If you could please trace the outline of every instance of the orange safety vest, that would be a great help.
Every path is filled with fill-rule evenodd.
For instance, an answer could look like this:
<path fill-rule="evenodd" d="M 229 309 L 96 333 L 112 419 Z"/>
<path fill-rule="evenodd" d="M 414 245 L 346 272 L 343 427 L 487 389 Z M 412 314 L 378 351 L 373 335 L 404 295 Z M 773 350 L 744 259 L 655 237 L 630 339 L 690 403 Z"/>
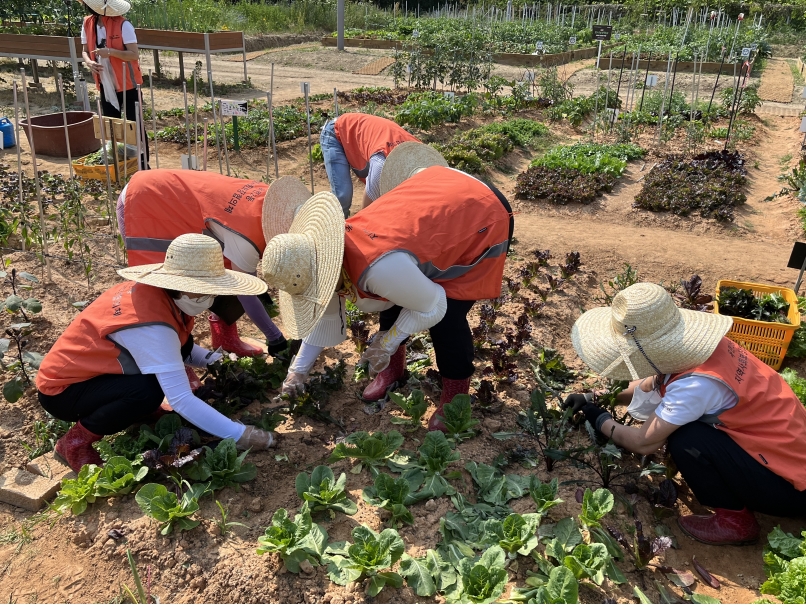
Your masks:
<path fill-rule="evenodd" d="M 344 270 L 361 297 L 381 298 L 365 291 L 366 271 L 378 260 L 389 253 L 403 251 L 416 258 L 420 269 L 426 277 L 442 285 L 448 298 L 459 300 L 475 300 L 496 298 L 500 295 L 504 266 L 509 245 L 510 214 L 492 190 L 480 181 L 460 171 L 436 165 L 414 175 L 345 222 Z"/>
<path fill-rule="evenodd" d="M 123 91 L 123 70 L 124 62 L 127 67 L 126 82 L 126 89 L 130 90 L 143 83 L 143 79 L 138 61 L 126 62 L 110 56 L 109 60 L 113 70 L 117 92 Z M 106 47 L 112 49 L 123 51 L 126 47 L 122 39 L 122 26 L 126 19 L 119 16 L 113 17 L 99 16 L 106 31 Z M 92 14 L 84 17 L 83 28 L 85 33 L 88 55 L 94 59 L 93 52 L 97 47 L 97 31 L 93 25 L 95 18 Z M 97 90 L 101 89 L 100 76 L 93 72 Z"/>
<path fill-rule="evenodd" d="M 44 358 L 36 378 L 36 385 L 39 391 L 47 395 L 57 395 L 73 384 L 85 381 L 100 375 L 140 374 L 140 370 L 129 352 L 121 348 L 108 337 L 112 334 L 132 327 L 151 325 L 166 325 L 178 333 L 180 343 L 185 343 L 190 335 L 194 325 L 194 318 L 181 312 L 164 289 L 128 281 L 117 285 L 106 291 L 78 315 L 59 338 Z"/>
<path fill-rule="evenodd" d="M 163 262 L 166 250 L 174 238 L 187 233 L 202 233 L 213 236 L 206 228 L 207 222 L 215 222 L 248 240 L 261 256 L 266 246 L 262 228 L 262 206 L 269 185 L 255 181 L 229 177 L 209 172 L 161 169 L 136 172 L 128 183 L 124 203 L 124 223 L 129 266 Z"/>
<path fill-rule="evenodd" d="M 369 158 L 376 153 L 383 152 L 386 157 L 398 144 L 409 141 L 418 142 L 418 139 L 391 120 L 376 116 L 358 113 L 347 113 L 339 116 L 334 123 L 335 136 L 342 144 L 348 162 L 355 172 L 365 171 L 368 167 Z M 365 177 L 358 177 L 365 182 Z"/>
<path fill-rule="evenodd" d="M 806 409 L 785 381 L 772 369 L 742 347 L 727 338 L 723 338 L 715 351 L 707 361 L 687 372 L 674 375 L 660 390 L 661 396 L 665 395 L 667 385 L 676 380 L 690 376 L 706 376 L 719 381 L 730 389 L 738 398 L 737 405 L 714 416 L 703 419 L 726 433 L 740 446 L 756 460 L 793 484 L 798 491 L 806 490 Z"/>

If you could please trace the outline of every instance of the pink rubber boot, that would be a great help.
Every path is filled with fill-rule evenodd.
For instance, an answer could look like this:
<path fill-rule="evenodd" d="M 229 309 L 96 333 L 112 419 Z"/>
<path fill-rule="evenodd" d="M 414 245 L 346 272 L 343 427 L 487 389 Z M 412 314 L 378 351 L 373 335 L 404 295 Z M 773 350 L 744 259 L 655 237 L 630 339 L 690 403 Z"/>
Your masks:
<path fill-rule="evenodd" d="M 238 333 L 237 324 L 228 325 L 216 315 L 211 313 L 208 318 L 209 319 L 212 342 L 212 349 L 215 350 L 220 347 L 229 352 L 234 353 L 240 357 L 256 357 L 262 355 L 263 351 L 256 347 L 243 342 L 240 338 Z"/>
<path fill-rule="evenodd" d="M 445 432 L 446 428 L 442 421 L 443 408 L 446 403 L 450 403 L 457 394 L 469 394 L 470 378 L 458 380 L 450 379 L 442 377 L 442 392 L 439 404 L 434 413 L 428 421 L 428 431 L 440 431 Z"/>
<path fill-rule="evenodd" d="M 371 402 L 380 400 L 386 395 L 387 391 L 395 385 L 404 375 L 406 368 L 406 345 L 402 343 L 390 358 L 389 366 L 378 374 L 369 384 L 363 392 L 362 397 L 365 401 Z"/>

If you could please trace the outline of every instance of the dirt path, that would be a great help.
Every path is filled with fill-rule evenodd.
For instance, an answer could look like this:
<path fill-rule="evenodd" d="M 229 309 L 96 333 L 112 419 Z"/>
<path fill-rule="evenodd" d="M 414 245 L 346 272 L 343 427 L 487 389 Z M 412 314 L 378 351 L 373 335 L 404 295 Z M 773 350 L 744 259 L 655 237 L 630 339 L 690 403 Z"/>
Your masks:
<path fill-rule="evenodd" d="M 768 63 L 761 76 L 761 84 L 758 91 L 759 96 L 762 100 L 788 103 L 792 101 L 792 97 L 794 86 L 794 81 L 789 64 L 785 59 L 769 59 Z"/>

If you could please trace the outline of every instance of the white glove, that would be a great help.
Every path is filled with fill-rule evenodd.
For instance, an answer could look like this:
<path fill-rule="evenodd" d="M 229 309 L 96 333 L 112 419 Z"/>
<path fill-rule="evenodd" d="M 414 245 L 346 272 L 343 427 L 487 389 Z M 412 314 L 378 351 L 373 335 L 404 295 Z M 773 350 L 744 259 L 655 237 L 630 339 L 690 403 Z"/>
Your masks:
<path fill-rule="evenodd" d="M 277 434 L 259 429 L 253 426 L 247 425 L 242 435 L 236 442 L 236 448 L 240 450 L 245 450 L 260 451 L 276 447 Z"/>
<path fill-rule="evenodd" d="M 308 376 L 308 372 L 295 372 L 290 370 L 285 380 L 283 381 L 281 389 L 281 394 L 295 395 L 299 395 L 305 392 L 305 386 Z"/>
<path fill-rule="evenodd" d="M 369 346 L 363 353 L 361 358 L 361 362 L 367 362 L 370 376 L 374 376 L 386 369 L 389 365 L 390 361 L 391 353 L 385 349 L 381 338 L 376 337 Z"/>

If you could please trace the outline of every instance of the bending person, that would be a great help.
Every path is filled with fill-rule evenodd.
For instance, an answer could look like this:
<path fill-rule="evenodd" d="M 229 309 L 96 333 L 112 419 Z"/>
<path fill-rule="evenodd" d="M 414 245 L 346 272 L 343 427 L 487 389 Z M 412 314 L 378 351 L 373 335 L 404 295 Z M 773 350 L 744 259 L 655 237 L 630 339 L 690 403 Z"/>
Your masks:
<path fill-rule="evenodd" d="M 210 237 L 190 233 L 174 240 L 168 248 L 165 263 L 118 270 L 119 275 L 130 280 L 108 289 L 76 317 L 45 356 L 36 378 L 40 405 L 54 417 L 76 424 L 56 443 L 55 450 L 75 472 L 87 463 L 101 465 L 102 461 L 92 445 L 105 435 L 114 434 L 150 417 L 166 397 L 173 410 L 199 429 L 221 438 L 233 438 L 240 449 L 263 449 L 275 446 L 275 434 L 232 421 L 192 394 L 184 363 L 203 368 L 221 357 L 193 343 L 192 332 L 195 316 L 207 309 L 217 294 L 256 295 L 266 291 L 266 284 L 257 278 L 225 269 L 218 243 Z"/>
<path fill-rule="evenodd" d="M 320 134 L 320 143 L 323 154 L 326 171 L 332 192 L 338 199 L 343 209 L 345 218 L 349 217 L 353 194 L 353 185 L 350 173 L 351 169 L 365 185 L 362 209 L 380 197 L 380 176 L 387 157 L 396 146 L 406 141 L 419 142 L 416 138 L 394 122 L 381 117 L 358 113 L 345 113 L 326 123 Z"/>
<path fill-rule="evenodd" d="M 733 322 L 728 316 L 678 309 L 669 294 L 657 284 L 639 283 L 624 290 L 615 297 L 611 308 L 597 308 L 584 313 L 576 322 L 572 332 L 573 345 L 582 360 L 598 374 L 615 379 L 634 380 L 619 397 L 633 417 L 644 422 L 639 428 L 617 424 L 609 413 L 593 404 L 591 395 L 571 395 L 564 404 L 584 413 L 590 424 L 621 447 L 638 454 L 651 454 L 665 444 L 679 471 L 701 505 L 714 509 L 714 514 L 682 516 L 678 520 L 681 529 L 692 538 L 708 544 L 742 544 L 757 541 L 760 529 L 752 511 L 783 517 L 801 516 L 806 509 L 806 409 L 779 374 L 747 351 L 725 337 Z"/>
<path fill-rule="evenodd" d="M 222 244 L 224 256 L 235 271 L 255 275 L 265 244 L 274 234 L 287 232 L 297 208 L 311 195 L 301 180 L 285 176 L 269 186 L 256 181 L 233 178 L 212 173 L 181 170 L 152 170 L 135 174 L 120 194 L 117 205 L 118 226 L 127 248 L 129 266 L 161 262 L 170 243 L 175 237 L 185 233 L 203 233 L 212 236 Z M 253 296 L 222 296 L 215 299 L 209 318 L 213 349 L 220 347 L 239 356 L 256 356 L 262 353 L 260 349 L 242 341 L 238 333 L 236 322 L 245 312 L 266 337 L 269 353 L 275 355 L 288 349 L 287 341 L 268 315 L 266 304 L 271 305 L 271 298 L 266 294 L 260 298 Z"/>
<path fill-rule="evenodd" d="M 382 188 L 385 193 L 373 204 L 344 223 L 334 195 L 319 193 L 302 206 L 288 233 L 271 239 L 263 258 L 264 279 L 280 289 L 280 308 L 284 325 L 294 337 L 305 339 L 283 385 L 283 392 L 301 390 L 320 352 L 345 340 L 344 298 L 352 300 L 361 310 L 380 313 L 380 331 L 363 355 L 374 378 L 363 392 L 364 400 L 377 401 L 404 376 L 406 365 L 406 338 L 411 334 L 428 329 L 432 337 L 437 365 L 442 377 L 442 394 L 435 414 L 429 420 L 429 430 L 442 430 L 442 406 L 457 394 L 467 393 L 474 369 L 472 336 L 466 315 L 476 300 L 499 297 L 506 254 L 512 235 L 512 213 L 506 200 L 476 178 L 444 166 L 444 160 L 433 148 L 417 143 L 404 143 L 390 155 L 383 172 Z"/>

